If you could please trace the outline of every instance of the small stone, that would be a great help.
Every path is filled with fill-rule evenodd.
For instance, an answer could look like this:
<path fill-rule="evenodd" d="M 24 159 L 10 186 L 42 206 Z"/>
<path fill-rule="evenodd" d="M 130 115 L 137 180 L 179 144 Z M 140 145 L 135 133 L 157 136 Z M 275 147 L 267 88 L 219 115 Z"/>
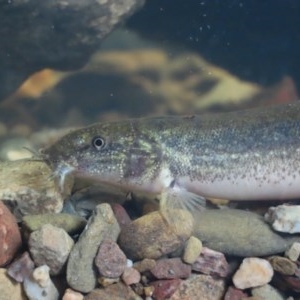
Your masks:
<path fill-rule="evenodd" d="M 296 263 L 293 262 L 287 258 L 279 256 L 274 256 L 268 259 L 272 266 L 274 270 L 283 275 L 294 275 L 297 269 L 297 267 Z"/>
<path fill-rule="evenodd" d="M 218 279 L 213 277 L 209 275 L 194 275 L 186 280 L 181 281 L 179 288 L 175 292 L 168 300 L 177 300 L 190 299 L 213 300 L 222 300 L 225 292 L 225 284 L 223 279 Z M 198 296 L 201 295 L 201 298 Z"/>
<path fill-rule="evenodd" d="M 131 220 L 127 212 L 122 205 L 118 204 L 119 203 L 116 203 L 112 204 L 112 209 L 117 220 L 119 224 L 120 228 L 122 228 L 127 225 L 131 222 Z"/>
<path fill-rule="evenodd" d="M 248 295 L 241 290 L 238 289 L 231 286 L 227 289 L 225 296 L 224 295 L 224 300 L 236 300 L 247 299 Z"/>
<path fill-rule="evenodd" d="M 153 295 L 152 295 L 154 299 L 159 300 L 167 299 L 173 295 L 180 285 L 181 281 L 180 279 L 171 279 L 169 280 L 162 280 L 154 281 L 150 283 L 152 287 L 154 287 Z"/>
<path fill-rule="evenodd" d="M 0 203 L 0 266 L 3 266 L 9 263 L 15 256 L 22 244 L 21 237 L 17 222 L 14 216 L 4 204 L 1 200 Z"/>
<path fill-rule="evenodd" d="M 260 286 L 266 284 L 270 282 L 272 278 L 274 273 L 273 269 L 271 265 L 267 260 L 259 258 L 252 257 L 248 258 L 245 258 L 239 268 L 233 276 L 232 280 L 236 288 L 243 289 Z"/>
<path fill-rule="evenodd" d="M 98 278 L 98 281 L 101 286 L 106 287 L 114 283 L 120 282 L 118 281 L 120 280 L 119 277 L 115 278 L 109 278 L 101 276 L 101 277 Z"/>
<path fill-rule="evenodd" d="M 141 279 L 141 274 L 135 269 L 131 267 L 126 267 L 122 275 L 122 279 L 125 284 L 128 285 L 137 284 Z"/>
<path fill-rule="evenodd" d="M 295 277 L 291 276 L 284 276 L 282 277 L 284 282 L 286 283 L 289 288 L 290 289 L 298 293 L 300 292 L 300 278 Z"/>
<path fill-rule="evenodd" d="M 51 280 L 49 273 L 50 268 L 46 265 L 45 265 L 38 267 L 33 271 L 31 276 L 25 278 L 23 284 L 24 290 L 29 300 L 43 299 L 44 300 L 55 300 L 59 299 L 59 295 L 57 290 L 55 286 Z"/>
<path fill-rule="evenodd" d="M 23 282 L 26 277 L 30 276 L 34 268 L 34 263 L 31 259 L 28 252 L 24 252 L 21 257 L 16 260 L 11 264 L 10 265 L 7 270 L 7 274 L 12 278 L 18 282 Z"/>
<path fill-rule="evenodd" d="M 276 207 L 270 207 L 268 211 L 265 215 L 265 220 L 269 222 L 272 226 L 274 230 L 287 233 L 299 233 L 300 231 L 300 205 L 287 205 L 283 204 Z"/>
<path fill-rule="evenodd" d="M 154 293 L 155 288 L 153 287 L 155 286 L 147 286 L 143 288 L 143 294 L 147 297 L 152 297 Z"/>
<path fill-rule="evenodd" d="M 67 269 L 67 281 L 70 287 L 81 292 L 87 293 L 93 290 L 97 283 L 97 276 L 95 271 L 94 260 L 100 245 L 105 239 L 117 240 L 120 230 L 119 225 L 109 204 L 103 203 L 104 204 L 97 205 L 93 215 L 89 218 L 87 225 L 81 234 L 77 242 L 72 249 L 68 260 Z"/>
<path fill-rule="evenodd" d="M 0 268 L 0 282 L 1 300 L 27 300 L 27 298 L 24 294 L 21 283 L 16 282 L 8 276 L 7 275 L 6 269 L 2 268 Z"/>
<path fill-rule="evenodd" d="M 86 224 L 86 220 L 82 217 L 74 215 L 63 213 L 47 213 L 49 214 L 32 215 L 28 215 L 23 217 L 22 222 L 23 220 L 23 225 L 27 231 L 31 232 L 37 230 L 41 227 L 46 224 L 50 224 L 57 227 L 64 229 L 67 233 L 71 234 L 71 235 L 82 231 Z"/>
<path fill-rule="evenodd" d="M 265 284 L 265 285 L 258 287 L 253 288 L 252 287 L 251 292 L 253 296 L 263 300 L 271 300 L 269 299 L 276 300 L 285 300 L 286 298 L 276 289 L 270 285 L 269 284 Z"/>
<path fill-rule="evenodd" d="M 200 272 L 209 275 L 217 275 L 221 277 L 225 277 L 228 275 L 229 271 L 229 266 L 225 257 L 224 254 L 205 247 L 204 246 L 200 255 L 192 266 L 192 270 Z"/>
<path fill-rule="evenodd" d="M 105 277 L 114 278 L 121 276 L 125 269 L 127 264 L 127 259 L 125 255 L 118 245 L 115 241 L 109 239 L 105 239 L 100 245 L 98 252 L 95 259 L 95 263 L 97 267 L 100 274 Z"/>
<path fill-rule="evenodd" d="M 63 296 L 62 300 L 83 300 L 84 298 L 84 296 L 80 293 L 68 288 L 65 292 Z"/>
<path fill-rule="evenodd" d="M 89 294 L 85 296 L 84 300 L 136 300 L 142 300 L 142 298 L 135 293 L 134 292 L 131 288 L 130 286 L 126 286 L 123 282 L 118 282 L 118 283 L 110 285 L 104 289 L 96 289 L 92 290 Z"/>
<path fill-rule="evenodd" d="M 130 259 L 135 260 L 141 260 L 145 258 L 149 258 L 156 259 L 164 255 L 172 252 L 184 244 L 185 241 L 190 237 L 193 226 L 193 220 L 191 215 L 189 212 L 185 211 L 178 213 L 178 224 L 186 224 L 183 226 L 178 225 L 179 230 L 175 230 L 174 226 L 166 222 L 166 221 L 160 212 L 156 211 L 135 220 L 123 228 L 119 237 L 119 244 L 121 248 Z"/>
<path fill-rule="evenodd" d="M 292 261 L 296 262 L 299 258 L 300 254 L 300 243 L 298 242 L 296 242 L 292 244 L 290 248 L 287 249 L 284 255 Z"/>
<path fill-rule="evenodd" d="M 172 258 L 168 259 L 161 259 L 157 261 L 155 267 L 150 270 L 151 273 L 158 279 L 170 279 L 187 278 L 190 276 L 191 272 L 191 266 L 182 262 L 183 261 L 179 258 Z"/>
<path fill-rule="evenodd" d="M 182 258 L 184 262 L 188 264 L 192 264 L 196 261 L 200 254 L 202 250 L 202 242 L 197 238 L 193 236 L 191 236 L 187 241 L 185 246 L 183 256 Z"/>
<path fill-rule="evenodd" d="M 62 272 L 71 250 L 75 242 L 72 239 L 63 229 L 55 227 L 50 224 L 46 224 L 39 229 L 31 233 L 28 243 L 29 245 L 29 250 L 32 256 L 34 261 L 37 266 L 45 265 L 49 266 L 51 275 L 57 275 Z"/>
<path fill-rule="evenodd" d="M 150 270 L 155 267 L 156 263 L 156 261 L 152 259 L 148 259 L 146 258 L 141 261 L 135 262 L 133 265 L 133 267 L 141 273 L 143 273 Z"/>

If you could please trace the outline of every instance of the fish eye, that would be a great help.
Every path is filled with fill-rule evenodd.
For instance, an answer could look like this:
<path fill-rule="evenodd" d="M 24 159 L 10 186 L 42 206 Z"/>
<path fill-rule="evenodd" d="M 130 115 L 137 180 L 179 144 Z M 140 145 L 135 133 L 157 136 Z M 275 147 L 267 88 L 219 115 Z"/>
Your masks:
<path fill-rule="evenodd" d="M 92 141 L 92 145 L 95 149 L 99 150 L 103 148 L 105 144 L 104 139 L 102 137 L 98 136 L 97 136 L 95 137 L 94 137 Z"/>

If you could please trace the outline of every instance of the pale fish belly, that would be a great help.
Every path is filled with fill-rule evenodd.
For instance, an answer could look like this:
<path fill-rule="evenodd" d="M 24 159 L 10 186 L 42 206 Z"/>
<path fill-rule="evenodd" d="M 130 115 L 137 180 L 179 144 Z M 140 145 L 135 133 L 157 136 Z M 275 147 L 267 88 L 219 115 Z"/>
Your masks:
<path fill-rule="evenodd" d="M 189 177 L 183 177 L 178 179 L 178 185 L 193 193 L 203 196 L 205 198 L 212 198 L 232 200 L 284 200 L 300 198 L 300 176 L 297 172 L 297 175 L 289 175 L 279 176 L 279 174 L 269 174 L 266 179 L 258 178 L 251 176 L 240 177 L 235 179 L 217 179 L 213 181 L 201 181 L 195 180 L 191 181 Z"/>

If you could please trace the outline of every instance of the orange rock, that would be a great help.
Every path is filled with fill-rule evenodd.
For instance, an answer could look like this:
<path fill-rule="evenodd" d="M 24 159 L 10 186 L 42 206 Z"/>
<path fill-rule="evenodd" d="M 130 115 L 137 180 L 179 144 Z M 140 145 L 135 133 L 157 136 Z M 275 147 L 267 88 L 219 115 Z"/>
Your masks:
<path fill-rule="evenodd" d="M 20 232 L 15 218 L 8 208 L 4 205 L 2 201 L 0 201 L 0 266 L 3 266 L 10 262 L 14 257 L 16 253 L 22 244 Z"/>

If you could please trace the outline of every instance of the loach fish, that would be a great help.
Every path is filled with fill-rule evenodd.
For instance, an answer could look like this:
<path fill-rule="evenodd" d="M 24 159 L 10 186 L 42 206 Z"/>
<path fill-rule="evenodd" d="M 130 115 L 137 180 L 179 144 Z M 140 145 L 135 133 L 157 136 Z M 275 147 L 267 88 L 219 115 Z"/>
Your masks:
<path fill-rule="evenodd" d="M 70 174 L 80 177 L 93 179 L 103 184 L 122 189 L 127 192 L 140 192 L 158 197 L 162 209 L 175 208 L 185 208 L 192 212 L 205 204 L 205 199 L 249 200 L 290 199 L 300 198 L 300 102 L 228 113 L 208 114 L 196 116 L 169 116 L 135 119 L 109 123 L 99 123 L 71 132 L 40 152 L 58 178 L 62 188 L 66 177 Z"/>

